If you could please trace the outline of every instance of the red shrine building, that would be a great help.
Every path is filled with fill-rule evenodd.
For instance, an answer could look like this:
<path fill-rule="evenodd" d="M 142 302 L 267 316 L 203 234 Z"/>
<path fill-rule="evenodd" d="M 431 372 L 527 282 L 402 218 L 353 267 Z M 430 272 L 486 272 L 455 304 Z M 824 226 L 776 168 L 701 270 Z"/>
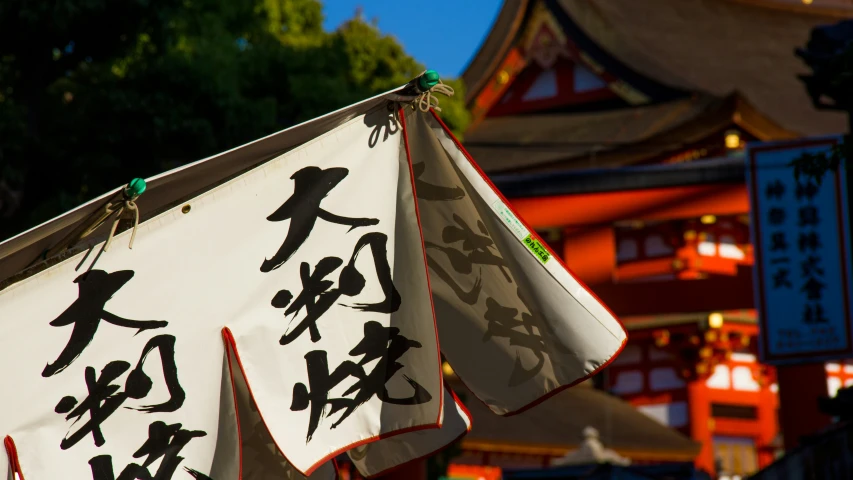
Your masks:
<path fill-rule="evenodd" d="M 853 3 L 829 0 L 506 0 L 490 32 L 463 75 L 468 90 L 466 99 L 475 119 L 463 138 L 467 149 L 526 220 L 579 277 L 618 315 L 629 331 L 629 344 L 617 360 L 595 380 L 596 387 L 619 397 L 655 421 L 692 439 L 698 447 L 692 458 L 698 467 L 724 478 L 737 478 L 765 466 L 801 435 L 831 422 L 817 411 L 816 398 L 853 383 L 853 364 L 824 364 L 774 368 L 757 362 L 758 328 L 753 289 L 753 257 L 743 149 L 746 142 L 779 140 L 845 132 L 845 116 L 816 111 L 796 75 L 807 72 L 793 50 L 806 44 L 812 27 L 853 17 Z M 471 440 L 462 441 L 467 463 L 490 463 L 476 452 L 484 441 L 475 421 Z M 518 441 L 505 440 L 507 451 L 529 448 Z M 584 416 L 598 413 L 565 410 L 551 415 Z M 684 460 L 682 453 L 655 458 L 662 462 Z"/>

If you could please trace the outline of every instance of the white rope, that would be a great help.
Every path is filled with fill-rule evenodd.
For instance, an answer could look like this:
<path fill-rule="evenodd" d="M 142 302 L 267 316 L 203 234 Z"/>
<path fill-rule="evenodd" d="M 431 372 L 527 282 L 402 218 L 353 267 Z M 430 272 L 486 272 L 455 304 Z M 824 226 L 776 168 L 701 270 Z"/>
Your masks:
<path fill-rule="evenodd" d="M 131 236 L 128 247 L 131 249 L 138 229 L 139 221 L 139 211 L 133 199 L 127 199 L 120 203 L 116 216 L 112 224 L 110 232 L 104 247 L 104 251 L 108 251 L 110 245 L 115 234 L 116 229 L 119 222 L 126 213 L 133 212 L 133 221 L 134 221 L 132 229 Z M 107 208 L 111 207 L 109 204 Z"/>
<path fill-rule="evenodd" d="M 435 93 L 451 97 L 455 94 L 454 89 L 450 86 L 442 83 L 439 78 L 439 83 L 435 85 L 428 90 L 422 93 L 415 99 L 414 104 L 423 112 L 428 112 L 431 108 L 440 113 L 439 98 L 433 95 Z"/>
<path fill-rule="evenodd" d="M 85 230 L 80 234 L 77 241 L 84 239 L 92 233 L 104 223 L 108 219 L 115 214 L 115 217 L 112 223 L 109 235 L 104 246 L 104 251 L 108 251 L 110 246 L 119 222 L 128 213 L 133 213 L 133 224 L 129 247 L 131 249 L 134 242 L 140 220 L 138 207 L 135 203 L 135 197 L 110 202 L 104 205 L 104 209 L 98 220 L 94 222 Z"/>

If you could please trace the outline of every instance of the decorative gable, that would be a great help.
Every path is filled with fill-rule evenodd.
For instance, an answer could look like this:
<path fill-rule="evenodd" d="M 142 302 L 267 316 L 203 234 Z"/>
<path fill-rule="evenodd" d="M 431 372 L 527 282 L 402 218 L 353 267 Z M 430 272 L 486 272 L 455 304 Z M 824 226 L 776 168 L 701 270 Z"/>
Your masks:
<path fill-rule="evenodd" d="M 500 93 L 496 95 L 498 89 L 487 89 L 488 100 L 478 98 L 475 114 L 488 112 L 488 116 L 495 116 L 533 112 L 616 99 L 620 98 L 630 104 L 641 104 L 649 102 L 649 98 L 620 79 L 610 74 L 588 54 L 580 49 L 566 34 L 559 22 L 543 2 L 536 2 L 529 20 L 513 51 L 523 62 L 512 62 L 512 68 L 499 68 L 492 83 L 499 86 Z"/>

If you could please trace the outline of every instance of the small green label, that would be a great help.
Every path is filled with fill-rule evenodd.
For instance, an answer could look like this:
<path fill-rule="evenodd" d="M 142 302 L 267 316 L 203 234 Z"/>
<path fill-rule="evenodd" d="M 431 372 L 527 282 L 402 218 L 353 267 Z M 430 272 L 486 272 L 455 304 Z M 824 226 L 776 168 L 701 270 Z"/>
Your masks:
<path fill-rule="evenodd" d="M 551 255 L 545 247 L 541 243 L 538 239 L 534 238 L 531 234 L 524 238 L 523 242 L 540 260 L 544 264 L 548 262 L 551 257 Z"/>

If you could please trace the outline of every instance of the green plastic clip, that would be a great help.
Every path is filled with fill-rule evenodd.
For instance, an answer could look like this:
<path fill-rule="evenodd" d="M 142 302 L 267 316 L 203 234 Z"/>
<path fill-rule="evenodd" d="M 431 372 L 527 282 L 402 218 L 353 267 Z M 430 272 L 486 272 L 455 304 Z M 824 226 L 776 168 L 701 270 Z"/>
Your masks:
<path fill-rule="evenodd" d="M 125 196 L 129 198 L 135 198 L 140 196 L 146 190 L 147 186 L 145 181 L 141 178 L 135 178 L 130 181 L 124 191 Z"/>
<path fill-rule="evenodd" d="M 417 87 L 423 92 L 427 91 L 439 83 L 440 76 L 436 71 L 432 70 L 428 70 L 418 78 Z"/>

